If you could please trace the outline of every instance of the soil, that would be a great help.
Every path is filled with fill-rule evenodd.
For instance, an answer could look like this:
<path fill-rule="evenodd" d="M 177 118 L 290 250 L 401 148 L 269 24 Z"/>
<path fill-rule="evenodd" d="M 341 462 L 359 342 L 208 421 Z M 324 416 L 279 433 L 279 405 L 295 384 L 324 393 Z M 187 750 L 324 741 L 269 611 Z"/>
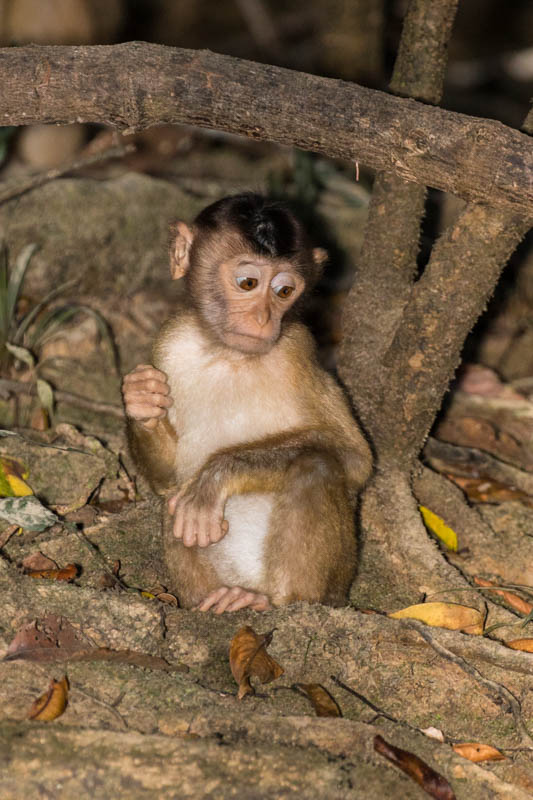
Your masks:
<path fill-rule="evenodd" d="M 45 531 L 12 530 L 0 523 L 0 649 L 4 652 L 29 623 L 55 646 L 20 649 L 0 662 L 0 679 L 4 687 L 0 709 L 0 796 L 7 798 L 108 798 L 124 794 L 132 798 L 425 798 L 426 791 L 374 749 L 375 736 L 416 755 L 448 781 L 459 800 L 530 798 L 533 792 L 532 654 L 506 648 L 503 641 L 531 636 L 531 624 L 507 606 L 491 610 L 491 625 L 503 624 L 482 636 L 387 617 L 399 608 L 374 577 L 371 552 L 363 549 L 350 607 L 338 609 L 300 604 L 261 614 L 245 611 L 217 616 L 178 609 L 167 595 L 160 551 L 160 504 L 136 473 L 126 448 L 120 398 L 120 375 L 148 357 L 151 339 L 179 291 L 168 282 L 166 272 L 166 221 L 174 215 L 190 219 L 200 207 L 229 190 L 215 147 L 197 163 L 213 177 L 200 176 L 194 193 L 173 182 L 136 174 L 56 181 L 0 206 L 0 228 L 14 256 L 32 240 L 41 246 L 28 274 L 27 292 L 38 299 L 58 283 L 77 276 L 81 280 L 72 297 L 99 311 L 112 329 L 121 361 L 117 366 L 107 340 L 97 332 L 78 333 L 87 320 L 83 313 L 47 343 L 38 371 L 58 392 L 51 427 L 41 432 L 31 427 L 37 398 L 24 392 L 0 391 L 0 426 L 18 434 L 0 438 L 0 458 L 16 459 L 26 467 L 30 489 L 65 521 Z M 452 519 L 458 488 L 445 478 L 452 494 L 425 487 L 459 537 L 458 553 L 441 552 L 464 573 L 527 586 L 524 598 L 531 598 L 532 510 L 524 498 L 470 505 L 469 515 Z M 507 401 L 504 411 L 493 398 L 479 399 L 475 413 L 460 396 L 448 421 L 448 443 L 467 414 L 521 442 L 514 461 L 501 434 L 487 448 L 493 458 L 522 472 L 525 487 L 533 465 L 528 397 Z M 227 654 L 232 637 L 246 624 L 259 633 L 275 630 L 269 652 L 284 669 L 282 676 L 239 701 Z M 345 180 L 337 177 L 320 194 L 319 208 L 346 259 L 352 262 L 360 241 L 366 210 L 364 202 L 355 203 Z M 32 701 L 66 673 L 70 684 L 66 712 L 50 723 L 27 719 Z M 22 561 L 39 552 L 61 567 L 75 563 L 78 575 L 70 582 L 29 576 Z M 294 688 L 295 683 L 319 683 L 335 697 L 343 717 L 319 718 L 309 700 Z M 339 331 L 337 302 L 349 280 L 343 273 L 329 289 L 331 328 L 321 341 L 324 360 L 331 362 Z M 506 758 L 475 764 L 454 752 L 453 745 L 466 742 L 490 743 Z M 267 150 L 254 166 L 257 188 L 266 187 L 270 171 L 280 170 L 280 156 Z M 249 154 L 232 151 L 231 190 L 249 180 Z M 477 587 L 457 594 L 451 584 L 447 595 L 435 599 L 483 607 L 484 596 Z M 423 602 L 423 586 L 413 586 L 409 604 Z M 484 441 L 461 442 L 459 434 L 452 444 L 478 450 Z M 423 732 L 431 727 L 441 732 L 441 742 Z M 22 384 L 29 376 L 22 371 L 9 377 Z M 401 556 L 402 536 L 398 529 L 397 546 Z"/>

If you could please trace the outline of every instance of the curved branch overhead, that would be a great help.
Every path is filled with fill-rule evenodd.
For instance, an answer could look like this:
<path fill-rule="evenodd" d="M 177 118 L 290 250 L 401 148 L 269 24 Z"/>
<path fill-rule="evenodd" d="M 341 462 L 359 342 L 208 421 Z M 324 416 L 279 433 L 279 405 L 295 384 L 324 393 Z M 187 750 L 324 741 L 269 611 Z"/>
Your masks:
<path fill-rule="evenodd" d="M 212 53 L 137 42 L 116 45 L 75 47 L 37 46 L 0 48 L 0 123 L 4 125 L 82 122 L 103 123 L 131 131 L 166 123 L 195 125 L 275 142 L 363 163 L 372 169 L 393 172 L 408 180 L 443 190 L 468 200 L 513 208 L 528 217 L 533 216 L 533 143 L 530 137 L 495 121 L 474 118 L 348 83 Z"/>

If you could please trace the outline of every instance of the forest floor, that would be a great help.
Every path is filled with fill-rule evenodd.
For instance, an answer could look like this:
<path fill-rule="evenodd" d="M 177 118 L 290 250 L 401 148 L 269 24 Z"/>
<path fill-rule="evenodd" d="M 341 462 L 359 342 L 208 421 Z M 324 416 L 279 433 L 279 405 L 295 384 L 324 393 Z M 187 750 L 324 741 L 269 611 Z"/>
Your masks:
<path fill-rule="evenodd" d="M 0 797 L 5 798 L 47 797 L 268 798 L 453 798 L 473 800 L 528 798 L 533 795 L 533 654 L 506 646 L 506 641 L 533 638 L 533 472 L 533 404 L 526 390 L 501 383 L 492 371 L 475 366 L 464 370 L 424 451 L 425 466 L 447 477 L 468 500 L 478 525 L 471 525 L 452 509 L 431 508 L 453 531 L 432 520 L 443 556 L 469 578 L 470 590 L 459 583 L 438 597 L 425 597 L 420 586 L 413 586 L 411 604 L 442 601 L 445 627 L 458 606 L 483 608 L 484 597 L 501 603 L 501 624 L 483 630 L 483 614 L 474 634 L 387 614 L 401 610 L 374 581 L 362 538 L 361 564 L 349 607 L 338 609 L 300 604 L 261 614 L 245 611 L 219 616 L 178 609 L 167 587 L 160 551 L 160 504 L 137 474 L 127 452 L 120 398 L 120 375 L 149 358 L 150 340 L 173 304 L 166 269 L 166 221 L 176 215 L 188 219 L 214 197 L 243 188 L 265 188 L 271 176 L 285 170 L 288 155 L 266 154 L 253 162 L 238 149 L 220 163 L 204 153 L 189 159 L 185 183 L 130 173 L 56 181 L 0 205 L 0 227 L 14 256 L 29 242 L 40 244 L 24 285 L 31 302 L 74 274 L 80 279 L 74 298 L 98 310 L 110 325 L 121 358 L 118 368 L 94 318 L 81 313 L 39 349 L 38 374 L 55 388 L 55 411 L 48 427 L 32 390 L 37 373 L 20 370 L 0 379 L 0 427 L 15 435 L 0 435 L 2 478 L 20 477 L 61 520 L 41 533 L 0 522 L 0 649 L 4 658 L 0 662 Z M 338 247 L 352 259 L 359 245 L 366 211 L 364 191 L 331 172 L 325 176 L 318 206 Z M 284 672 L 264 685 L 253 677 L 252 660 L 237 654 L 256 691 L 240 700 L 229 660 L 230 643 L 244 625 L 261 634 L 274 631 L 268 651 Z M 338 307 L 345 288 L 342 275 L 326 289 L 328 325 L 317 326 L 324 362 L 331 364 L 339 334 Z M 67 710 L 51 721 L 29 718 L 33 702 L 66 674 L 69 685 Z M 453 748 L 471 742 L 470 755 L 488 745 L 499 750 L 498 760 L 471 761 Z M 406 768 L 402 771 L 382 754 L 384 749 Z M 336 702 L 326 701 L 315 685 L 323 687 Z"/>

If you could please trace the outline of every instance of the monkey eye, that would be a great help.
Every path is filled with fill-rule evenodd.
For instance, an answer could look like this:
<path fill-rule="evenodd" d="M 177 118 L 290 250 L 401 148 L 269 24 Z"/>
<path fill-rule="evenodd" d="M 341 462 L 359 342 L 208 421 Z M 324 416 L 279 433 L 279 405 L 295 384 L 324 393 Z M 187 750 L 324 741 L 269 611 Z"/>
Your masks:
<path fill-rule="evenodd" d="M 236 282 L 239 287 L 245 291 L 249 291 L 255 289 L 259 282 L 257 278 L 253 277 L 237 277 Z"/>
<path fill-rule="evenodd" d="M 280 286 L 273 287 L 273 290 L 278 297 L 285 299 L 291 296 L 294 291 L 294 287 L 287 285 L 282 285 Z"/>

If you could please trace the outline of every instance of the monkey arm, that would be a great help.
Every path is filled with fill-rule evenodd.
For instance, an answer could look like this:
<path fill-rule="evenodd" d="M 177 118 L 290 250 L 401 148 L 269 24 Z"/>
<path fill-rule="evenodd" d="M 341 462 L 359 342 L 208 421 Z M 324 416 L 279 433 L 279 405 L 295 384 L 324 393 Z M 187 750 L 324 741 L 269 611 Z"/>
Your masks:
<path fill-rule="evenodd" d="M 148 430 L 139 422 L 131 418 L 127 418 L 127 434 L 130 451 L 137 465 L 149 482 L 151 487 L 154 492 L 161 494 L 176 485 L 175 455 L 176 455 L 177 434 L 167 417 L 158 419 L 154 428 Z"/>
<path fill-rule="evenodd" d="M 220 450 L 211 457 L 182 491 L 183 494 L 194 495 L 203 506 L 226 499 L 231 495 L 258 492 L 277 492 L 285 487 L 287 468 L 299 460 L 309 468 L 324 471 L 324 476 L 346 483 L 347 488 L 354 490 L 360 489 L 370 474 L 371 458 L 369 446 L 356 428 L 349 438 L 342 429 L 324 427 L 319 428 L 308 428 L 271 436 L 250 444 Z"/>

